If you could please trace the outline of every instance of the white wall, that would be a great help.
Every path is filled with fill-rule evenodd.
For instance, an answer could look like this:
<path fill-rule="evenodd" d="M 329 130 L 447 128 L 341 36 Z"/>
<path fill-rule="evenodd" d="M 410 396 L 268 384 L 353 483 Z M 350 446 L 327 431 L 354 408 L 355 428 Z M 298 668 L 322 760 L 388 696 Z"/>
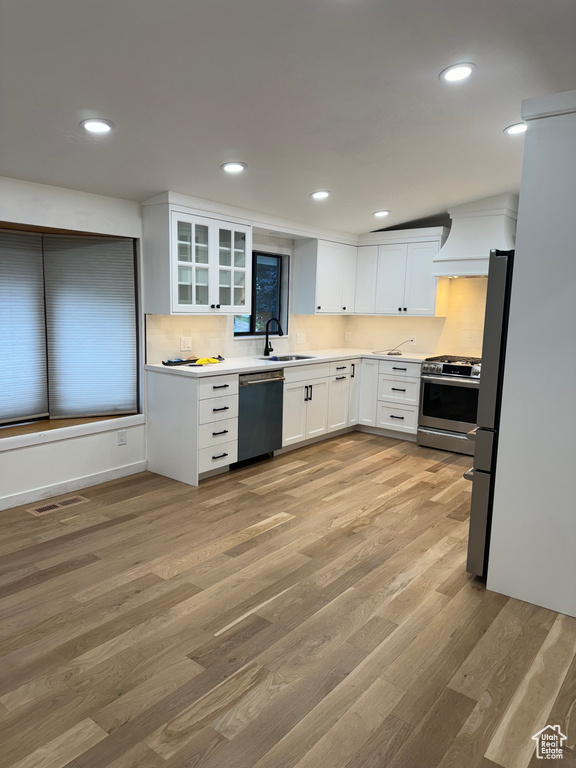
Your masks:
<path fill-rule="evenodd" d="M 524 103 L 524 116 L 530 122 L 526 135 L 504 385 L 491 543 L 487 585 L 490 589 L 576 617 L 576 215 L 576 91 Z M 573 112 L 530 120 L 531 115 L 546 113 L 549 109 Z"/>
<path fill-rule="evenodd" d="M 0 452 L 0 509 L 74 490 L 105 480 L 145 469 L 145 425 L 128 427 L 128 446 L 118 447 L 116 431 L 78 436 L 73 438 Z M 0 178 L 0 222 L 5 222 L 137 238 L 142 238 L 141 208 L 138 203 L 12 179 Z"/>

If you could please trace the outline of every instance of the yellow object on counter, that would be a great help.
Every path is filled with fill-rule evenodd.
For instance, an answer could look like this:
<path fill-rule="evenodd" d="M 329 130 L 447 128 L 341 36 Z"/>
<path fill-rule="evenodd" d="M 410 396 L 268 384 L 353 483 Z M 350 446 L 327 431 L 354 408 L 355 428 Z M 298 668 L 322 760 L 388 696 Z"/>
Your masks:
<path fill-rule="evenodd" d="M 196 364 L 203 365 L 211 364 L 215 364 L 219 363 L 219 360 L 215 358 L 209 357 L 211 358 L 200 358 L 196 360 Z"/>

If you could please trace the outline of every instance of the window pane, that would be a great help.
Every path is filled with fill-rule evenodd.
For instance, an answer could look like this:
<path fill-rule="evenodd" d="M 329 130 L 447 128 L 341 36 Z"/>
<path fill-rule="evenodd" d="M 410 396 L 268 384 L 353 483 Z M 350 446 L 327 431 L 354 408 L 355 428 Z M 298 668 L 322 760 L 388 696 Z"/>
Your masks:
<path fill-rule="evenodd" d="M 0 232 L 0 372 L 0 423 L 30 419 L 48 415 L 48 403 L 42 257 L 41 236 L 33 234 Z"/>
<path fill-rule="evenodd" d="M 133 241 L 106 238 L 47 236 L 44 240 L 49 377 L 50 413 L 55 417 L 110 415 L 137 412 L 137 343 Z"/>
<path fill-rule="evenodd" d="M 250 315 L 234 315 L 234 333 L 249 333 L 250 329 Z"/>
<path fill-rule="evenodd" d="M 255 318 L 255 332 L 264 333 L 267 320 L 271 317 L 279 318 L 280 310 L 280 297 L 281 287 L 280 272 L 281 258 L 262 254 L 257 254 L 255 267 L 256 271 L 254 304 Z M 271 331 L 277 332 L 277 324 L 271 324 Z"/>

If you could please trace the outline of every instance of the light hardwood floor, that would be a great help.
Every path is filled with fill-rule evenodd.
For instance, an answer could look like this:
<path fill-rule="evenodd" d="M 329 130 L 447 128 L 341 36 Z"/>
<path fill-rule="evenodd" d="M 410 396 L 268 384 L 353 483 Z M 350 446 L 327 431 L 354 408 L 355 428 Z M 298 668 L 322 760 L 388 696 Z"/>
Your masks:
<path fill-rule="evenodd" d="M 568 739 L 561 768 L 576 765 L 576 620 L 489 592 L 464 572 L 470 485 L 460 477 L 471 460 L 368 434 L 350 433 L 211 480 L 196 489 L 147 472 L 85 490 L 90 502 L 38 518 L 21 508 L 0 513 L 0 768 L 499 768 L 536 768 L 532 735 L 548 724 L 559 724 Z"/>

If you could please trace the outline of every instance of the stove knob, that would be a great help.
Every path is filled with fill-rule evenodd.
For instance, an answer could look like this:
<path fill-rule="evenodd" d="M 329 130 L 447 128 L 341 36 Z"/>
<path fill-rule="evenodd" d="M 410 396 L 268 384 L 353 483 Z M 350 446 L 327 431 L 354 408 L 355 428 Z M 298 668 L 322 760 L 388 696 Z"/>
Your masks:
<path fill-rule="evenodd" d="M 423 363 L 422 369 L 424 372 L 428 372 L 430 367 L 427 363 Z"/>
<path fill-rule="evenodd" d="M 439 364 L 435 366 L 435 373 L 440 374 L 442 373 L 442 366 L 443 365 Z"/>

